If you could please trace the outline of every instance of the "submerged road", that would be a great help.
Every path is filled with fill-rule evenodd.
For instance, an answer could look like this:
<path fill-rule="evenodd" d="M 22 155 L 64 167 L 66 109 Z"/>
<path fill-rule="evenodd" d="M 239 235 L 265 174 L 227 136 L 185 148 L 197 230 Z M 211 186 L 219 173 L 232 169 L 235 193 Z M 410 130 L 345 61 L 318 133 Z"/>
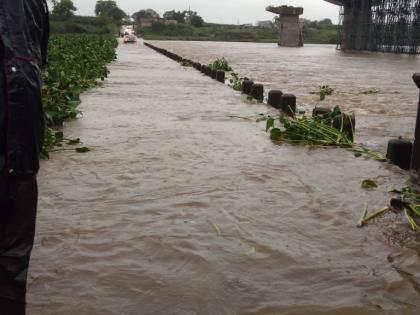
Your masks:
<path fill-rule="evenodd" d="M 263 124 L 231 116 L 253 117 L 271 110 L 264 105 L 249 104 L 242 95 L 190 68 L 186 68 L 139 44 L 118 47 L 118 60 L 110 66 L 111 74 L 104 87 L 88 91 L 83 98 L 83 117 L 66 125 L 66 135 L 80 138 L 93 152 L 79 154 L 67 151 L 54 154 L 51 160 L 44 161 L 39 178 L 40 194 L 37 238 L 31 263 L 28 315 L 223 315 L 268 314 L 295 315 L 382 315 L 386 314 L 407 315 L 420 313 L 420 267 L 418 239 L 409 231 L 401 216 L 391 213 L 363 229 L 356 229 L 355 225 L 365 205 L 372 211 L 388 203 L 387 188 L 391 185 L 398 187 L 406 184 L 409 175 L 393 166 L 354 157 L 351 153 L 340 149 L 312 149 L 271 143 Z M 360 188 L 361 181 L 370 177 L 380 183 L 377 190 L 365 191 Z"/>

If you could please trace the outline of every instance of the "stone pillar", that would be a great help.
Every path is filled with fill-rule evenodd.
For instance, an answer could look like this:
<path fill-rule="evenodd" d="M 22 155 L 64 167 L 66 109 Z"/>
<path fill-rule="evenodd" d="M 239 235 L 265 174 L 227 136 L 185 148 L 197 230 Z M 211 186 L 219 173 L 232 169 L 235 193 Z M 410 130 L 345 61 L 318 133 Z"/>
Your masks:
<path fill-rule="evenodd" d="M 354 9 L 352 4 L 350 1 L 343 3 L 343 7 L 344 11 L 342 26 L 342 38 L 341 47 L 343 50 L 348 49 L 355 49 L 355 32 L 354 27 L 355 19 L 357 19 L 357 16 L 354 16 Z"/>
<path fill-rule="evenodd" d="M 372 36 L 372 7 L 373 3 L 372 0 L 345 0 L 339 3 L 343 6 L 344 13 L 343 17 L 341 49 L 347 49 L 363 50 L 370 49 L 376 45 Z"/>
<path fill-rule="evenodd" d="M 299 17 L 303 12 L 303 8 L 299 7 L 283 6 L 275 7 L 270 6 L 266 10 L 273 13 L 280 15 L 279 25 L 280 37 L 279 42 L 279 46 L 292 47 L 299 47 L 303 46 L 302 30 L 299 21 Z"/>
<path fill-rule="evenodd" d="M 357 29 L 355 45 L 355 49 L 360 50 L 365 50 L 369 49 L 372 43 L 371 32 L 371 28 L 373 23 L 372 12 L 372 0 L 360 0 L 356 2 L 356 9 L 354 14 L 358 17 L 356 21 L 357 21 Z"/>

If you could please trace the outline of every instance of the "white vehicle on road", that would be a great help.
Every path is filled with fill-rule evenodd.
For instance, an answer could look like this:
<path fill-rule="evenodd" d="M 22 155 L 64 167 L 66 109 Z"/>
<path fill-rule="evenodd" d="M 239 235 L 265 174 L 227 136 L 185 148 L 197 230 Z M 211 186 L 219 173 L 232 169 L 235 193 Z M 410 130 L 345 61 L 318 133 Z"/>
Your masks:
<path fill-rule="evenodd" d="M 137 40 L 136 34 L 133 25 L 123 25 L 120 30 L 120 37 L 122 37 L 124 43 L 135 43 Z"/>
<path fill-rule="evenodd" d="M 124 35 L 124 37 L 123 42 L 126 43 L 133 43 L 137 42 L 137 38 L 135 34 L 127 34 L 129 35 Z"/>

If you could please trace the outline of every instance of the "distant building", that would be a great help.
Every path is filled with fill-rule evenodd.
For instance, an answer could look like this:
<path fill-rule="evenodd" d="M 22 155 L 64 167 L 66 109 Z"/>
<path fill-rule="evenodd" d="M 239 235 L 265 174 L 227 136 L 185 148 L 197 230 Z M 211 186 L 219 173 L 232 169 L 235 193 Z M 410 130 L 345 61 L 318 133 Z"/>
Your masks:
<path fill-rule="evenodd" d="M 153 24 L 154 23 L 158 21 L 158 19 L 154 18 L 140 18 L 139 23 L 140 27 L 145 28 L 151 27 Z"/>
<path fill-rule="evenodd" d="M 243 28 L 251 28 L 254 26 L 251 24 L 244 24 L 240 25 L 241 30 Z"/>
<path fill-rule="evenodd" d="M 258 21 L 257 23 L 257 27 L 262 28 L 272 28 L 273 26 L 273 22 L 271 20 L 267 20 L 265 21 Z"/>
<path fill-rule="evenodd" d="M 163 20 L 164 24 L 167 25 L 174 25 L 178 24 L 178 21 L 176 20 Z"/>

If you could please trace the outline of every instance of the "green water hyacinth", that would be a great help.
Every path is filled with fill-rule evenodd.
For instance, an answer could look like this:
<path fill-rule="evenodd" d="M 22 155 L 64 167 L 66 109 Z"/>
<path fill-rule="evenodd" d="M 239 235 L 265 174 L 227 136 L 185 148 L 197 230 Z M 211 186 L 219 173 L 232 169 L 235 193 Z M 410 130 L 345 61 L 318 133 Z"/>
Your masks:
<path fill-rule="evenodd" d="M 355 143 L 354 138 L 355 130 L 351 123 L 352 120 L 349 114 L 343 113 L 338 105 L 331 113 L 326 116 L 319 115 L 314 117 L 302 116 L 286 117 L 281 115 L 278 121 L 272 117 L 268 117 L 265 131 L 269 132 L 272 140 L 296 145 L 313 146 L 335 146 L 348 149 L 354 153 L 356 157 L 362 156 L 380 161 L 386 161 L 386 157 L 381 154 L 370 150 L 361 145 Z M 346 124 L 351 127 L 352 132 L 348 132 L 348 128 L 344 128 Z M 338 125 L 334 124 L 338 121 Z"/>
<path fill-rule="evenodd" d="M 420 193 L 414 190 L 409 187 L 406 187 L 400 190 L 393 189 L 388 192 L 399 195 L 400 200 L 404 203 L 404 214 L 413 231 L 420 232 Z"/>
<path fill-rule="evenodd" d="M 229 64 L 227 60 L 223 57 L 223 58 L 216 59 L 213 63 L 209 64 L 209 67 L 214 70 L 218 70 L 227 71 L 227 72 L 232 71 L 232 69 Z"/>
<path fill-rule="evenodd" d="M 330 114 L 325 117 L 321 116 L 311 117 L 304 116 L 298 117 L 285 117 L 281 116 L 279 120 L 282 126 L 283 127 L 277 128 L 275 126 L 275 119 L 271 117 L 267 120 L 267 126 L 266 130 L 270 131 L 272 140 L 281 141 L 294 144 L 309 145 L 319 145 L 334 146 L 353 147 L 353 140 L 344 131 L 342 127 L 338 129 L 333 126 L 333 122 L 336 117 L 340 117 L 343 113 L 339 107 L 336 107 Z"/>
<path fill-rule="evenodd" d="M 50 151 L 61 144 L 65 139 L 61 132 L 54 132 L 54 128 L 62 126 L 65 121 L 76 118 L 79 113 L 78 107 L 80 103 L 80 94 L 84 91 L 100 84 L 108 75 L 107 64 L 116 59 L 116 48 L 118 44 L 117 40 L 111 36 L 87 35 L 75 36 L 77 35 L 65 35 L 61 36 L 55 36 L 50 39 L 49 48 L 49 63 L 43 70 L 43 82 L 42 95 L 47 127 L 44 148 L 42 152 L 43 156 L 48 157 Z"/>

